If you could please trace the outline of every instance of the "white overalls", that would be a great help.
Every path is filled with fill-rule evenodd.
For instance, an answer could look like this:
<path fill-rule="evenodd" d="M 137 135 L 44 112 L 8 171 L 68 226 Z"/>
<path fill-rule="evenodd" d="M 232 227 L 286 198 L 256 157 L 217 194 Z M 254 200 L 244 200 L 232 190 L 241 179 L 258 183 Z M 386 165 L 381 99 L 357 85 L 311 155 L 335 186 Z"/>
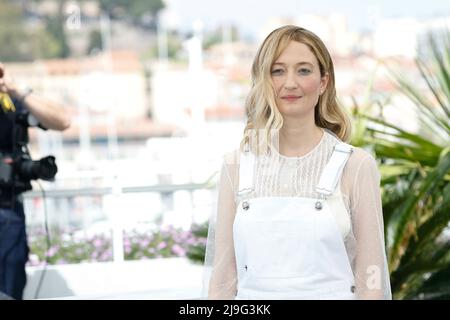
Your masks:
<path fill-rule="evenodd" d="M 238 290 L 236 299 L 355 299 L 355 290 L 354 277 L 344 244 L 344 238 L 351 228 L 350 217 L 343 203 L 339 183 L 343 169 L 353 149 L 351 145 L 341 142 L 335 146 L 331 157 L 321 175 L 316 191 L 320 194 L 320 198 L 290 197 L 260 197 L 249 199 L 244 196 L 254 190 L 254 169 L 255 157 L 252 152 L 241 152 L 240 172 L 237 210 L 233 227 L 233 235 L 238 277 Z"/>

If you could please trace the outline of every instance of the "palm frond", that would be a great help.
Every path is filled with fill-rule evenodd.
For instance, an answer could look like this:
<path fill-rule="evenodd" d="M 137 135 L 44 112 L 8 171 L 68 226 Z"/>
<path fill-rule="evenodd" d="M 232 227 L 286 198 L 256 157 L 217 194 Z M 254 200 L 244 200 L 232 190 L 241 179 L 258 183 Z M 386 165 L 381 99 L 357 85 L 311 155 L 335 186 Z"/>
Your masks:
<path fill-rule="evenodd" d="M 424 195 L 434 192 L 443 178 L 450 171 L 450 153 L 447 153 L 445 157 L 441 159 L 436 168 L 430 171 L 425 179 L 419 183 L 417 186 L 402 204 L 394 211 L 390 220 L 390 224 L 387 230 L 389 234 L 388 241 L 388 248 L 391 268 L 395 269 L 404 251 L 402 246 L 405 242 L 405 236 L 408 237 L 406 229 L 412 218 L 415 212 L 415 207 L 419 201 L 423 199 Z"/>

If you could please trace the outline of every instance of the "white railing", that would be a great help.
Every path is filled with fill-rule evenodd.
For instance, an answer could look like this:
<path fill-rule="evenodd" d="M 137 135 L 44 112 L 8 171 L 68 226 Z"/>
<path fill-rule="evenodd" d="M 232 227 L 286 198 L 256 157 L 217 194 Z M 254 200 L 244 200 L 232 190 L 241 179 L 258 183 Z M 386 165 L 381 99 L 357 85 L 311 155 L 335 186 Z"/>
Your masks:
<path fill-rule="evenodd" d="M 107 215 L 113 231 L 113 262 L 67 264 L 63 265 L 35 266 L 27 266 L 28 283 L 24 293 L 24 299 L 34 299 L 38 292 L 38 298 L 43 299 L 55 298 L 60 299 L 190 299 L 196 299 L 200 297 L 202 278 L 202 266 L 188 262 L 188 258 L 166 258 L 143 260 L 124 261 L 123 226 L 121 217 L 127 212 L 120 212 L 120 204 L 116 212 Z M 146 193 L 171 194 L 173 195 L 178 192 L 186 192 L 193 193 L 200 190 L 214 190 L 214 184 L 207 183 L 196 183 L 144 186 L 135 186 L 118 188 L 110 187 L 49 190 L 45 192 L 45 199 L 41 199 L 48 203 L 80 197 L 107 196 L 113 196 L 118 200 L 126 194 Z M 34 190 L 24 194 L 25 205 L 30 204 L 26 209 L 27 215 L 33 215 L 32 208 L 33 200 L 40 199 L 44 196 L 40 190 Z M 45 269 L 45 274 L 41 288 L 37 289 Z M 56 206 L 48 205 L 49 211 Z M 191 203 L 194 212 L 196 203 Z M 181 268 L 184 272 L 179 272 Z"/>
<path fill-rule="evenodd" d="M 135 194 L 140 193 L 164 195 L 169 198 L 180 192 L 185 192 L 189 193 L 190 204 L 183 210 L 184 220 L 189 222 L 198 222 L 195 215 L 197 209 L 192 196 L 195 191 L 204 190 L 211 192 L 209 207 L 201 209 L 204 211 L 210 211 L 214 198 L 213 192 L 214 188 L 214 184 L 209 181 L 202 183 L 166 184 L 147 186 L 109 187 L 69 189 L 46 190 L 44 200 L 42 191 L 34 190 L 23 194 L 27 214 L 28 224 L 37 224 L 32 219 L 28 219 L 28 215 L 36 220 L 42 221 L 43 217 L 42 210 L 48 210 L 48 216 L 57 217 L 63 213 L 57 212 L 55 202 L 59 200 L 79 198 L 79 197 L 112 196 L 112 201 L 105 210 L 113 211 L 105 213 L 106 219 L 106 224 L 110 226 L 112 230 L 112 234 L 113 262 L 124 262 L 124 249 L 123 236 L 124 226 L 132 224 L 132 218 L 127 216 L 127 201 L 123 201 L 126 194 Z M 41 207 L 41 212 L 37 212 L 36 208 L 33 208 L 33 200 L 41 198 L 47 204 Z M 210 215 L 203 212 L 203 219 Z M 191 213 L 191 217 L 186 217 L 184 213 Z M 85 211 L 84 215 L 88 217 L 90 213 Z M 142 206 L 140 210 L 146 210 Z M 170 210 L 173 208 L 162 208 Z M 148 219 L 150 223 L 151 218 Z"/>

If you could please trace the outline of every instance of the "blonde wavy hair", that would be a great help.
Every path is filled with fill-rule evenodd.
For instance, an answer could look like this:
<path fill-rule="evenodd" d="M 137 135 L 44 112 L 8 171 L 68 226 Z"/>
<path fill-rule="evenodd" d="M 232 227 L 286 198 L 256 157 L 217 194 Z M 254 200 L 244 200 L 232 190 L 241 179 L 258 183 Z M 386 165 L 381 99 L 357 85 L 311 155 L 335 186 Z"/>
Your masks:
<path fill-rule="evenodd" d="M 321 39 L 311 31 L 297 26 L 287 25 L 274 30 L 266 38 L 258 50 L 253 62 L 251 71 L 252 85 L 245 103 L 247 122 L 244 132 L 244 136 L 241 142 L 241 150 L 245 150 L 249 147 L 255 152 L 269 152 L 273 142 L 271 136 L 283 126 L 283 118 L 277 107 L 270 72 L 273 64 L 290 42 L 295 40 L 308 46 L 318 60 L 321 76 L 329 74 L 328 84 L 315 107 L 315 124 L 319 127 L 328 129 L 344 142 L 349 140 L 351 133 L 351 121 L 344 109 L 339 106 L 336 97 L 334 67 L 330 54 Z"/>

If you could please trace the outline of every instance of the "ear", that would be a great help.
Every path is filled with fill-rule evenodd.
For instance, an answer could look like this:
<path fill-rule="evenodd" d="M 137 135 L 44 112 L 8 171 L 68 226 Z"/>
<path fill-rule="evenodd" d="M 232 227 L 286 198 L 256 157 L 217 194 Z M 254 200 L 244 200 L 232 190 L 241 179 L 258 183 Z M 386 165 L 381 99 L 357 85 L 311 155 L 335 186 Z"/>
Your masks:
<path fill-rule="evenodd" d="M 327 71 L 324 76 L 321 77 L 320 86 L 320 92 L 323 93 L 327 87 L 329 79 L 329 74 Z"/>

